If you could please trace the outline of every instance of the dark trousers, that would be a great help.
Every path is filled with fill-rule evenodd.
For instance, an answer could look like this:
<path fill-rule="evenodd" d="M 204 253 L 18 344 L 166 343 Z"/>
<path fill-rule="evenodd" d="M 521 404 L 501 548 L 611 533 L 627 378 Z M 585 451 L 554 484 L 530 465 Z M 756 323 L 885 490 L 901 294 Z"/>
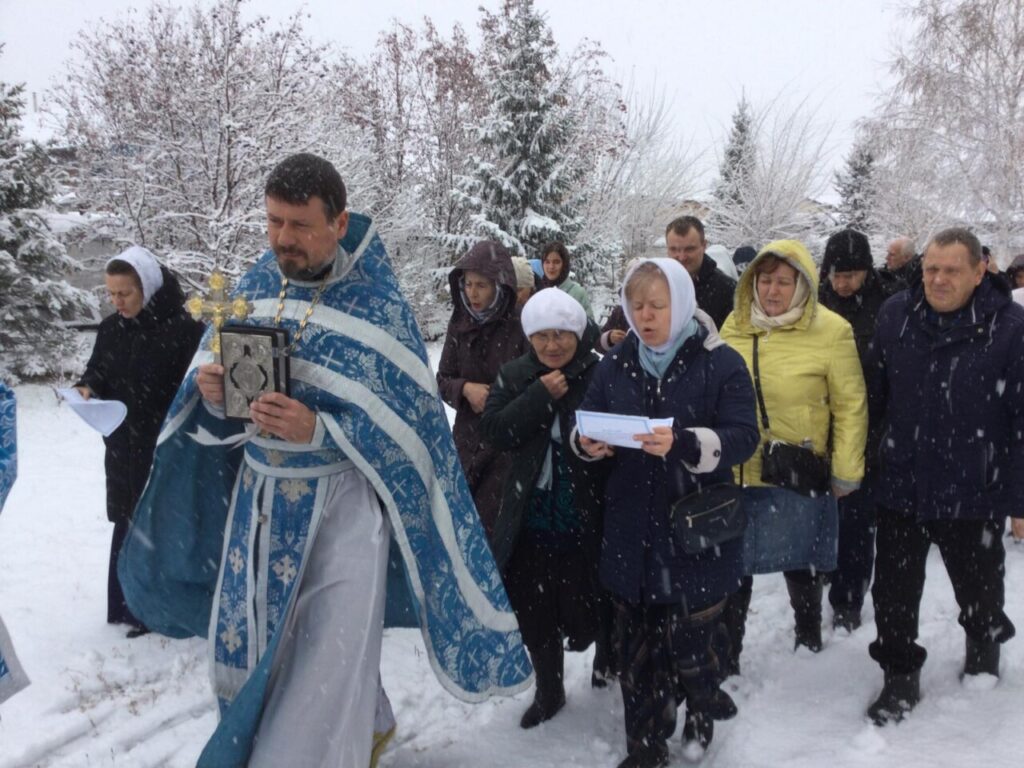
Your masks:
<path fill-rule="evenodd" d="M 117 571 L 119 555 L 132 522 L 126 518 L 114 523 L 108 570 L 108 585 L 107 622 L 113 624 L 126 624 L 141 627 L 142 623 L 132 614 L 127 605 L 118 577 Z"/>
<path fill-rule="evenodd" d="M 1005 642 L 1015 635 L 1015 628 L 1004 612 L 1004 549 L 1002 541 L 1003 520 L 945 520 L 922 522 L 890 510 L 879 509 L 875 582 L 872 589 L 878 638 L 869 647 L 870 656 L 878 662 L 886 674 L 911 674 L 923 666 L 928 652 L 917 643 L 920 605 L 924 587 L 927 554 L 932 542 L 938 546 L 960 609 L 959 622 L 969 636 L 981 642 Z"/>
<path fill-rule="evenodd" d="M 829 601 L 833 608 L 852 609 L 857 612 L 862 609 L 864 598 L 870 584 L 874 561 L 876 520 L 875 507 L 870 490 L 865 484 L 862 488 L 838 500 L 838 521 L 839 525 L 837 569 L 830 576 Z"/>
<path fill-rule="evenodd" d="M 621 642 L 620 679 L 625 712 L 625 726 L 628 752 L 632 753 L 643 747 L 666 742 L 676 729 L 676 707 L 685 699 L 691 711 L 703 711 L 717 686 L 717 672 L 710 649 L 711 637 L 719 620 L 724 601 L 686 615 L 681 604 L 630 604 L 614 599 L 619 638 Z"/>
<path fill-rule="evenodd" d="M 599 601 L 594 570 L 579 536 L 537 533 L 526 531 L 521 536 L 503 574 L 503 580 L 509 599 L 517 618 L 524 643 L 531 652 L 567 641 L 569 650 L 582 651 L 590 645 L 598 634 L 600 618 Z"/>

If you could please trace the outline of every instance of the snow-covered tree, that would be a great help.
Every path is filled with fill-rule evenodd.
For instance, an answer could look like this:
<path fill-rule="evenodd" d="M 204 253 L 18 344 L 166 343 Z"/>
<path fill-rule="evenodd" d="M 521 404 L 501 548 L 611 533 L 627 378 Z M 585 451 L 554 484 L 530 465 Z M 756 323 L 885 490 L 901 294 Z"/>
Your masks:
<path fill-rule="evenodd" d="M 558 239 L 572 246 L 582 226 L 578 196 L 585 169 L 574 146 L 574 107 L 579 105 L 575 66 L 558 66 L 555 41 L 542 15 L 535 9 L 532 0 L 505 0 L 500 14 L 483 11 L 482 29 L 485 37 L 486 85 L 491 107 L 479 130 L 480 152 L 472 158 L 472 172 L 458 179 L 456 199 L 472 211 L 470 231 L 448 241 L 459 250 L 476 238 L 491 238 L 504 244 L 513 254 L 534 257 L 545 242 Z"/>
<path fill-rule="evenodd" d="M 75 266 L 62 245 L 51 233 L 40 210 L 50 197 L 49 164 L 45 151 L 37 144 L 24 141 L 20 136 L 20 122 L 24 107 L 22 85 L 10 85 L 0 82 L 0 379 L 15 381 L 21 378 L 64 373 L 66 360 L 74 357 L 79 348 L 76 334 L 65 327 L 65 321 L 93 314 L 95 302 L 88 293 L 71 287 L 63 278 L 67 271 Z"/>
<path fill-rule="evenodd" d="M 741 98 L 733 115 L 730 133 L 724 148 L 719 169 L 719 178 L 715 187 L 714 197 L 718 200 L 726 204 L 742 205 L 744 193 L 747 188 L 754 173 L 757 156 L 757 138 L 754 134 L 755 129 L 751 106 L 744 94 Z"/>
<path fill-rule="evenodd" d="M 840 197 L 839 211 L 842 224 L 864 232 L 873 231 L 872 212 L 875 206 L 873 185 L 874 153 L 869 144 L 864 140 L 858 140 L 852 147 L 842 170 L 835 173 L 834 186 Z"/>
<path fill-rule="evenodd" d="M 883 190 L 886 197 L 901 197 L 906 204 L 916 200 L 917 209 L 910 212 L 917 221 L 933 221 L 938 213 L 943 223 L 967 222 L 989 235 L 1002 253 L 1024 244 L 1024 0 L 919 0 L 907 9 L 915 29 L 903 42 L 891 64 L 896 81 L 871 124 L 880 151 L 875 164 L 887 170 L 880 180 L 902 186 Z"/>
<path fill-rule="evenodd" d="M 751 107 L 743 98 L 734 116 L 732 131 L 722 149 L 719 178 L 708 206 L 710 210 L 707 223 L 715 242 L 730 244 L 761 244 L 780 237 L 807 237 L 831 223 L 822 220 L 821 208 L 815 201 L 827 184 L 824 164 L 830 128 L 820 125 L 815 111 L 804 101 L 791 108 L 779 97 L 763 107 Z"/>
<path fill-rule="evenodd" d="M 587 177 L 586 207 L 583 214 L 586 236 L 604 243 L 612 258 L 608 259 L 603 274 L 596 277 L 610 286 L 616 286 L 623 264 L 631 258 L 647 255 L 658 238 L 663 235 L 665 225 L 675 214 L 681 201 L 692 195 L 696 188 L 696 166 L 698 158 L 689 145 L 684 144 L 675 136 L 670 120 L 671 113 L 662 93 L 640 94 L 630 85 L 623 96 L 621 108 L 612 105 L 615 114 L 608 121 L 618 120 L 621 126 L 621 140 L 612 145 L 615 150 L 597 154 L 594 170 Z"/>
<path fill-rule="evenodd" d="M 356 64 L 307 39 L 298 13 L 274 29 L 263 16 L 247 22 L 242 18 L 243 0 L 216 0 L 215 4 L 184 9 L 160 3 L 84 32 L 73 45 L 79 55 L 55 95 L 64 134 L 79 159 L 79 196 L 96 210 L 112 213 L 124 239 L 145 245 L 166 258 L 169 265 L 188 274 L 206 274 L 215 263 L 235 274 L 265 246 L 261 190 L 269 170 L 283 155 L 310 150 L 333 160 L 353 190 L 353 203 L 378 197 L 379 188 L 372 176 L 368 142 L 358 129 L 341 119 L 347 107 L 343 86 Z"/>

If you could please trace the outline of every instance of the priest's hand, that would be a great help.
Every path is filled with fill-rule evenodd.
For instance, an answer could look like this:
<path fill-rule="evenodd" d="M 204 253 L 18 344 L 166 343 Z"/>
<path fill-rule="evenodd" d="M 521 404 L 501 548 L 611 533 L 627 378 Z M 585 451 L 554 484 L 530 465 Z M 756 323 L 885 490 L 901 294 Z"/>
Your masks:
<path fill-rule="evenodd" d="M 222 407 L 224 400 L 224 367 L 214 362 L 198 366 L 197 384 L 203 399 L 215 406 Z"/>
<path fill-rule="evenodd" d="M 312 439 L 316 425 L 316 414 L 299 401 L 278 393 L 266 393 L 250 404 L 250 415 L 254 423 L 262 430 L 289 442 L 298 443 L 309 443 Z"/>

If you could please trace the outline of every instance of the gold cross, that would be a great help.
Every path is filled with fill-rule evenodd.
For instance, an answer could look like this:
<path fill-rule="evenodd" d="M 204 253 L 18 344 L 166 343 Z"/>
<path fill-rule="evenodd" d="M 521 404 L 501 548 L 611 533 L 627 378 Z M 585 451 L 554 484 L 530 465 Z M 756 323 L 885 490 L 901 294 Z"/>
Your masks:
<path fill-rule="evenodd" d="M 187 310 L 195 320 L 206 320 L 215 328 L 209 348 L 216 355 L 220 355 L 220 330 L 228 319 L 244 320 L 253 312 L 253 304 L 243 297 L 230 298 L 229 291 L 228 278 L 216 268 L 210 275 L 208 281 L 209 288 L 206 294 L 195 294 L 184 304 Z"/>

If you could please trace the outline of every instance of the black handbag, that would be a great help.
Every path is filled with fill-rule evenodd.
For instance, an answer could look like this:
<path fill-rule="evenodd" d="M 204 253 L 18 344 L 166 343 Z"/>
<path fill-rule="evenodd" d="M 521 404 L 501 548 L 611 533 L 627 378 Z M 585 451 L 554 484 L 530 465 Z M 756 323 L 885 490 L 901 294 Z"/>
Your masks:
<path fill-rule="evenodd" d="M 741 502 L 742 494 L 741 488 L 731 483 L 718 483 L 701 489 L 676 501 L 670 509 L 670 516 L 677 542 L 687 554 L 693 555 L 741 536 L 747 527 L 747 518 Z"/>
<path fill-rule="evenodd" d="M 770 438 L 770 426 L 760 384 L 758 357 L 758 338 L 755 334 L 753 342 L 753 366 L 755 390 L 763 427 L 769 438 L 762 451 L 761 481 L 765 483 L 794 491 L 803 495 L 814 497 L 829 492 L 831 485 L 831 474 L 828 460 L 814 453 L 812 449 L 783 441 Z"/>

